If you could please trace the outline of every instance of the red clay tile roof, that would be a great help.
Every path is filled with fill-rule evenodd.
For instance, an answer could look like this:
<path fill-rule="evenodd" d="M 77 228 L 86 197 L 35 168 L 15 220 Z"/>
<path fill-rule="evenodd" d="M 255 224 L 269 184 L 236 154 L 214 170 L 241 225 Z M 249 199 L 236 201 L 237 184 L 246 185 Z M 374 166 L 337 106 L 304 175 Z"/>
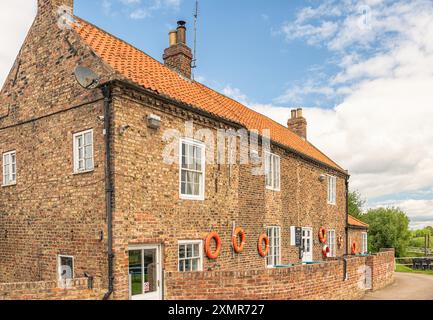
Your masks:
<path fill-rule="evenodd" d="M 249 130 L 257 130 L 261 133 L 265 128 L 270 130 L 272 140 L 315 160 L 340 171 L 344 170 L 310 143 L 302 139 L 290 130 L 267 117 L 256 112 L 236 101 L 209 88 L 198 82 L 183 78 L 176 72 L 170 69 L 141 51 L 112 35 L 77 17 L 78 23 L 74 26 L 75 30 L 89 47 L 106 63 L 122 76 L 146 89 L 159 93 L 197 108 L 242 125 Z"/>
<path fill-rule="evenodd" d="M 369 228 L 369 225 L 361 221 L 350 215 L 349 216 L 348 222 L 349 226 L 351 226 L 360 227 Z"/>

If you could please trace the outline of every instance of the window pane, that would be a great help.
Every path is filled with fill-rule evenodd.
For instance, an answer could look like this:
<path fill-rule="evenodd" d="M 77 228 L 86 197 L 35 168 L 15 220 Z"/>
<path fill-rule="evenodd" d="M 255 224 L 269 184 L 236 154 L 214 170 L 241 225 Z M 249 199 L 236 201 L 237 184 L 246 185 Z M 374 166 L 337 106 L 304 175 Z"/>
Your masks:
<path fill-rule="evenodd" d="M 186 253 L 185 246 L 183 245 L 179 245 L 179 258 L 184 258 L 186 257 Z"/>
<path fill-rule="evenodd" d="M 93 133 L 89 132 L 85 134 L 84 137 L 84 143 L 85 145 L 89 145 L 92 144 L 92 134 Z"/>
<path fill-rule="evenodd" d="M 73 279 L 73 258 L 71 257 L 60 257 L 60 277 L 63 279 Z"/>
<path fill-rule="evenodd" d="M 181 260 L 179 262 L 179 270 L 180 272 L 184 272 L 185 271 L 185 267 L 184 262 L 185 261 Z"/>
<path fill-rule="evenodd" d="M 142 251 L 140 250 L 132 250 L 134 251 L 129 251 L 129 274 L 131 278 L 131 291 L 132 295 L 139 295 L 143 293 L 143 283 L 142 260 Z"/>
<path fill-rule="evenodd" d="M 192 261 L 192 271 L 197 271 L 198 269 L 198 261 L 199 260 L 195 259 L 193 260 Z"/>

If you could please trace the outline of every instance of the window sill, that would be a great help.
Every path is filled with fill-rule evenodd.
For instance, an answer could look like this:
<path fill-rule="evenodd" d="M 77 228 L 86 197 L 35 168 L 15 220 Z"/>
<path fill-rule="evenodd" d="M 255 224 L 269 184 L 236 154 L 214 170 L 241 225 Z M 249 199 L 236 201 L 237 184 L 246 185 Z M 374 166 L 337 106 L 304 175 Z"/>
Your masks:
<path fill-rule="evenodd" d="M 94 169 L 89 169 L 91 170 L 86 170 L 74 172 L 73 173 L 74 176 L 83 174 L 87 174 L 91 173 L 95 171 Z"/>
<path fill-rule="evenodd" d="M 2 187 L 3 188 L 13 187 L 17 185 L 17 183 L 15 182 L 13 183 L 7 184 L 3 184 Z"/>
<path fill-rule="evenodd" d="M 178 198 L 181 200 L 190 201 L 203 201 L 205 200 L 204 196 L 192 196 L 182 195 Z"/>
<path fill-rule="evenodd" d="M 270 187 L 266 186 L 266 190 L 277 192 L 281 192 L 281 189 L 277 189 Z"/>
<path fill-rule="evenodd" d="M 332 206 L 336 206 L 337 204 L 336 203 L 332 203 L 328 202 L 327 204 Z"/>

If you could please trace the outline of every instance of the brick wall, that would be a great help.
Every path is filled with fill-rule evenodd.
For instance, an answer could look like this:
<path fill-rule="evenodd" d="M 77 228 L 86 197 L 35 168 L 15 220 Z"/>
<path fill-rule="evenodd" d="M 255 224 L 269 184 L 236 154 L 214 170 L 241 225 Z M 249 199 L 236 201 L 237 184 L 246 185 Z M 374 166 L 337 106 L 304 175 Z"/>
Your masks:
<path fill-rule="evenodd" d="M 348 257 L 347 262 L 348 279 L 344 281 L 344 265 L 341 259 L 311 266 L 297 266 L 285 269 L 268 269 L 241 271 L 224 271 L 193 273 L 187 273 L 169 272 L 165 273 L 165 281 L 166 289 L 165 298 L 169 300 L 195 299 L 254 300 L 258 299 L 273 300 L 343 300 L 358 299 L 362 297 L 366 290 L 365 286 L 366 266 L 373 265 L 373 289 L 376 290 L 392 283 L 394 270 L 391 266 L 394 260 L 394 252 L 390 251 L 367 257 Z"/>
<path fill-rule="evenodd" d="M 372 270 L 372 290 L 378 290 L 386 286 L 393 281 L 393 277 L 395 268 L 395 258 L 394 260 L 395 253 L 395 249 L 382 249 L 381 252 L 367 258 L 367 264 Z"/>
<path fill-rule="evenodd" d="M 88 288 L 88 279 L 74 279 L 68 289 L 59 288 L 56 281 L 10 283 L 4 284 L 0 283 L 0 300 L 97 300 L 102 299 L 104 293 L 100 288 L 100 282 L 96 279 L 94 282 L 93 290 Z"/>
<path fill-rule="evenodd" d="M 179 164 L 165 164 L 162 159 L 163 151 L 167 144 L 163 139 L 164 132 L 169 129 L 175 129 L 184 134 L 186 121 L 193 121 L 195 131 L 209 127 L 216 137 L 216 130 L 224 125 L 143 94 L 119 86 L 114 90 L 113 111 L 114 140 L 113 145 L 114 173 L 114 228 L 115 272 L 115 298 L 124 299 L 128 294 L 128 247 L 133 245 L 158 244 L 162 247 L 163 269 L 168 272 L 178 271 L 178 240 L 202 240 L 212 231 L 217 231 L 221 237 L 223 245 L 221 255 L 217 260 L 204 259 L 203 269 L 209 271 L 221 271 L 265 268 L 266 261 L 257 253 L 257 242 L 260 234 L 266 231 L 266 226 L 281 226 L 281 263 L 286 264 L 299 262 L 299 249 L 290 245 L 290 226 L 313 227 L 313 260 L 322 260 L 322 244 L 317 240 L 320 226 L 334 230 L 345 239 L 345 181 L 343 175 L 305 161 L 287 151 L 273 146 L 273 152 L 281 156 L 281 193 L 265 189 L 265 176 L 253 176 L 251 165 L 226 165 L 206 164 L 205 201 L 181 200 L 179 194 Z M 231 246 L 232 226 L 243 226 L 248 238 L 243 254 L 234 254 Z M 337 205 L 327 205 L 327 184 L 319 180 L 321 174 L 332 174 L 337 176 Z M 158 130 L 148 128 L 145 120 L 151 113 L 161 117 L 163 127 Z M 118 128 L 127 124 L 130 128 L 119 136 Z M 337 249 L 337 256 L 344 255 L 345 243 Z"/>

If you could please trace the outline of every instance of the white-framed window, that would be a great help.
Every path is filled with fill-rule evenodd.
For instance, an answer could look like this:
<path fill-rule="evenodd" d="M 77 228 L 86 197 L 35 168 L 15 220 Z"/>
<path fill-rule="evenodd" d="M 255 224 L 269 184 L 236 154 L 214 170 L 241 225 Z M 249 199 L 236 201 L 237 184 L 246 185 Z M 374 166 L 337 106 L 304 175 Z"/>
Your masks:
<path fill-rule="evenodd" d="M 181 199 L 198 200 L 204 200 L 205 186 L 205 145 L 200 142 L 185 139 L 181 139 L 180 144 L 180 195 Z"/>
<path fill-rule="evenodd" d="M 93 138 L 93 130 L 92 129 L 77 133 L 73 135 L 73 142 L 74 164 L 74 173 L 79 173 L 92 171 L 94 168 L 94 161 Z"/>
<path fill-rule="evenodd" d="M 267 233 L 269 240 L 270 244 L 270 248 L 269 253 L 267 257 L 267 266 L 269 267 L 273 267 L 281 264 L 281 228 L 277 226 L 270 226 L 272 227 L 267 227 Z"/>
<path fill-rule="evenodd" d="M 203 253 L 202 245 L 203 245 L 201 240 L 193 241 L 179 241 L 178 246 L 178 262 L 179 266 L 178 268 L 180 272 L 189 272 L 202 271 L 203 267 L 203 256 L 202 251 Z"/>
<path fill-rule="evenodd" d="M 367 232 L 363 232 L 361 235 L 362 249 L 362 253 L 368 253 L 368 236 Z"/>
<path fill-rule="evenodd" d="M 265 153 L 265 174 L 266 188 L 272 190 L 276 191 L 280 191 L 280 157 L 277 155 L 270 153 Z"/>
<path fill-rule="evenodd" d="M 16 151 L 9 151 L 11 152 L 4 153 L 3 156 L 3 186 L 8 186 L 16 184 Z"/>
<path fill-rule="evenodd" d="M 327 240 L 330 251 L 328 256 L 331 257 L 336 257 L 336 235 L 335 230 L 328 230 L 327 233 Z"/>
<path fill-rule="evenodd" d="M 69 286 L 71 280 L 74 279 L 74 257 L 72 256 L 62 255 L 58 255 L 57 261 L 58 265 L 58 279 L 61 286 Z"/>
<path fill-rule="evenodd" d="M 328 187 L 327 196 L 328 200 L 328 204 L 335 205 L 336 203 L 336 192 L 337 178 L 334 176 L 329 176 L 327 177 Z"/>

